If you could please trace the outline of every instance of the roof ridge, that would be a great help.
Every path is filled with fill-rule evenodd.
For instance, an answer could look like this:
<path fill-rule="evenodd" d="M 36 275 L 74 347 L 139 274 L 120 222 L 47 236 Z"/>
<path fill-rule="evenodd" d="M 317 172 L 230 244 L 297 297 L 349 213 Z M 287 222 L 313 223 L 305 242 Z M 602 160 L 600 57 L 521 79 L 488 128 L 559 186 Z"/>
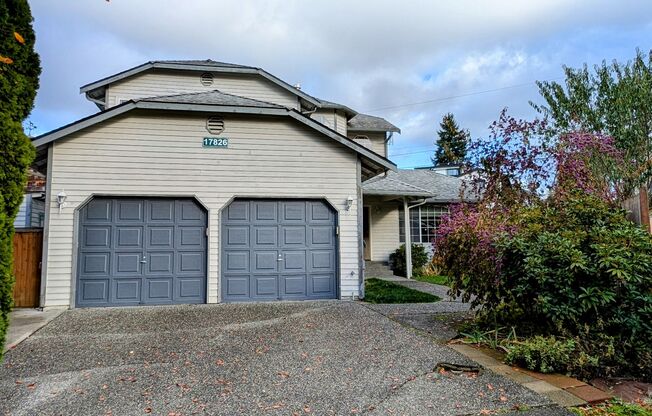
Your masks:
<path fill-rule="evenodd" d="M 219 93 L 219 94 L 246 100 L 256 102 L 270 106 L 281 108 L 288 108 L 278 104 L 256 99 L 224 92 L 218 89 L 214 89 L 214 90 L 195 92 L 176 94 L 165 95 L 148 97 L 138 98 L 133 101 L 155 101 L 155 99 L 170 98 L 186 96 L 197 96 L 202 94 Z"/>

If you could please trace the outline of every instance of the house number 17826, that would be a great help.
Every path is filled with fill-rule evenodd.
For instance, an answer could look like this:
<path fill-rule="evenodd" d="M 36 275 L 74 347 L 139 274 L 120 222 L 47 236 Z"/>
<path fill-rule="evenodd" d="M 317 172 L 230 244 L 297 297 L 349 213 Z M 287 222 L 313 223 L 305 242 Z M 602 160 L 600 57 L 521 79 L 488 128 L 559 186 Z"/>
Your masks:
<path fill-rule="evenodd" d="M 203 139 L 202 146 L 205 147 L 218 147 L 227 148 L 228 146 L 228 138 L 222 138 L 206 137 Z"/>

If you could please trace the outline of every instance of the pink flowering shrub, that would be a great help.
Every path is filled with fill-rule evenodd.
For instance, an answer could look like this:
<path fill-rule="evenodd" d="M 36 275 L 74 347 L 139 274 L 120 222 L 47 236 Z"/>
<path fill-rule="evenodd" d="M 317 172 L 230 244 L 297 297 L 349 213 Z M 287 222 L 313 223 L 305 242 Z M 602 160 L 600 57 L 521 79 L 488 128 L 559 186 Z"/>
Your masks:
<path fill-rule="evenodd" d="M 470 165 L 479 173 L 462 194 L 475 196 L 452 208 L 439 227 L 435 245 L 434 261 L 451 283 L 451 291 L 477 307 L 479 322 L 508 325 L 522 334 L 553 336 L 573 340 L 574 349 L 566 371 L 584 377 L 629 373 L 652 379 L 652 265 L 652 240 L 647 232 L 627 220 L 619 204 L 628 194 L 629 167 L 611 137 L 579 132 L 557 137 L 547 135 L 545 123 L 540 121 L 528 122 L 511 118 L 504 111 L 494 124 L 489 140 L 475 140 L 470 147 Z"/>

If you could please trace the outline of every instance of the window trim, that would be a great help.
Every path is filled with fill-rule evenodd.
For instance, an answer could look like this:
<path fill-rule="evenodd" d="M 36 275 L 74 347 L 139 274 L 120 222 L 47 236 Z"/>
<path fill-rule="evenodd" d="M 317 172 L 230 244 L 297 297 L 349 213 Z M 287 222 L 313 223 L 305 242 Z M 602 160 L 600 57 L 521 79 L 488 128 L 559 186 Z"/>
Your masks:
<path fill-rule="evenodd" d="M 436 231 L 439 226 L 441 217 L 450 212 L 449 205 L 435 204 L 426 204 L 410 209 L 410 220 L 411 238 L 413 244 L 431 244 L 435 241 Z M 399 243 L 405 244 L 404 216 L 403 207 L 399 206 Z M 433 220 L 433 225 L 429 224 L 429 220 Z M 426 234 L 422 233 L 425 228 Z"/>

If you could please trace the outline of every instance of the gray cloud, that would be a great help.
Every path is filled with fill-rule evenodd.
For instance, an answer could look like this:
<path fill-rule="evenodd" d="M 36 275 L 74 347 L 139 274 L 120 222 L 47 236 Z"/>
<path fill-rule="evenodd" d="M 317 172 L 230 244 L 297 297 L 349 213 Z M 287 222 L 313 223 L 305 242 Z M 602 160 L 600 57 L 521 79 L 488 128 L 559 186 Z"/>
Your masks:
<path fill-rule="evenodd" d="M 511 0 L 441 2 L 423 1 L 315 1 L 285 0 L 234 2 L 203 0 L 76 1 L 72 2 L 37 0 L 31 3 L 36 20 L 37 44 L 45 68 L 33 118 L 42 132 L 96 111 L 78 92 L 79 86 L 151 59 L 213 59 L 260 66 L 291 83 L 301 82 L 306 91 L 320 97 L 340 101 L 362 111 L 532 82 L 537 79 L 559 76 L 561 64 L 595 63 L 604 58 L 631 58 L 635 47 L 649 48 L 652 31 L 652 3 L 645 1 L 517 1 Z M 474 135 L 485 134 L 486 127 L 504 106 L 525 116 L 533 114 L 526 101 L 536 98 L 536 88 L 524 86 L 451 100 L 375 111 L 401 127 L 404 133 L 395 140 L 396 154 L 431 145 L 440 116 L 451 110 Z M 428 160 L 426 153 L 397 157 L 402 165 L 416 165 Z"/>

